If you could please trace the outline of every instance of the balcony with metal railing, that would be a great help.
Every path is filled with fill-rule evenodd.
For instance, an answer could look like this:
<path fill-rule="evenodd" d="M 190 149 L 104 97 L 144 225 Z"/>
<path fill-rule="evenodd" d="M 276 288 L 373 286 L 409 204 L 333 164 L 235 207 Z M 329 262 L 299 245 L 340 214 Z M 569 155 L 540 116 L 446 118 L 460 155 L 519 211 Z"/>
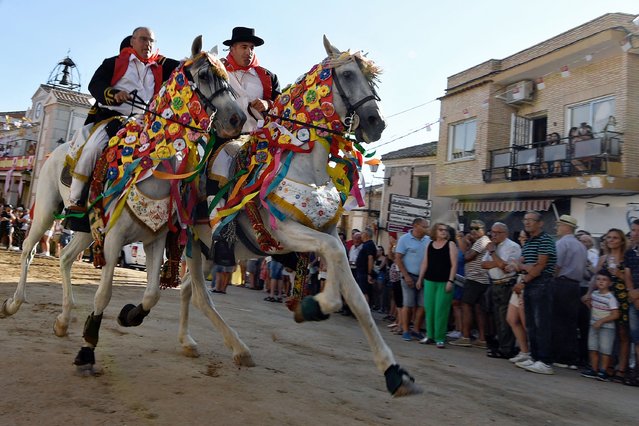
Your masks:
<path fill-rule="evenodd" d="M 608 174 L 612 163 L 621 163 L 622 155 L 622 146 L 621 133 L 607 132 L 590 139 L 572 140 L 566 138 L 555 141 L 542 141 L 527 145 L 519 145 L 504 149 L 490 150 L 490 167 L 481 171 L 485 183 L 505 181 L 516 181 L 538 179 L 549 179 L 568 176 L 576 176 L 592 174 Z"/>

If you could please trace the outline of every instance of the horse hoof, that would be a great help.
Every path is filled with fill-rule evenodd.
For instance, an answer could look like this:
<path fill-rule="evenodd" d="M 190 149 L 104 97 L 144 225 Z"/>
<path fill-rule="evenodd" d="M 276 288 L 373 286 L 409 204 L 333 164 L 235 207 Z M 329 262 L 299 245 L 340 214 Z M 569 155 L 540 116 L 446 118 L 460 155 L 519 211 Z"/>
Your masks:
<path fill-rule="evenodd" d="M 68 323 L 67 325 L 63 325 L 59 318 L 56 318 L 53 328 L 54 334 L 58 337 L 65 337 L 68 333 Z"/>
<path fill-rule="evenodd" d="M 252 355 L 248 352 L 244 352 L 234 355 L 234 363 L 239 366 L 249 367 L 253 367 L 257 364 L 253 361 Z"/>
<path fill-rule="evenodd" d="M 300 323 L 305 322 L 304 315 L 302 311 L 302 309 L 301 304 L 298 304 L 293 312 L 294 312 L 294 320 L 296 323 Z"/>
<path fill-rule="evenodd" d="M 386 379 L 387 390 L 395 397 L 399 397 L 418 394 L 422 393 L 423 391 L 421 387 L 414 383 L 414 378 L 405 370 L 398 365 L 394 364 L 387 368 L 384 374 Z"/>
<path fill-rule="evenodd" d="M 86 347 L 81 348 L 76 357 L 73 364 L 79 367 L 87 368 L 87 366 L 92 367 L 95 363 L 95 359 L 94 348 L 84 346 Z"/>
<path fill-rule="evenodd" d="M 400 397 L 420 394 L 423 393 L 423 389 L 418 385 L 413 382 L 409 381 L 402 384 L 396 391 L 393 395 L 393 397 Z"/>
<path fill-rule="evenodd" d="M 135 306 L 131 304 L 126 304 L 122 309 L 117 319 L 118 323 L 119 324 L 124 327 L 130 327 L 137 326 L 141 325 L 144 319 L 149 313 L 151 311 L 145 311 L 142 306 L 142 304 Z"/>
<path fill-rule="evenodd" d="M 117 318 L 117 321 L 119 325 L 125 327 L 129 327 L 130 325 L 127 320 L 128 313 L 135 308 L 135 305 L 131 304 L 127 304 L 122 308 L 120 313 Z"/>
<path fill-rule="evenodd" d="M 309 321 L 322 321 L 327 319 L 330 317 L 322 312 L 319 304 L 315 298 L 311 296 L 304 298 L 301 303 L 301 310 L 304 320 Z"/>
<path fill-rule="evenodd" d="M 8 304 L 10 299 L 6 299 L 0 308 L 0 319 L 9 317 L 10 315 L 11 317 L 11 313 L 8 312 L 7 308 L 7 304 Z"/>
<path fill-rule="evenodd" d="M 197 346 L 191 346 L 187 347 L 183 347 L 182 350 L 183 355 L 190 358 L 199 358 L 200 356 Z"/>
<path fill-rule="evenodd" d="M 103 370 L 99 368 L 96 368 L 94 365 L 90 364 L 86 364 L 84 365 L 76 365 L 76 369 L 75 371 L 76 375 L 77 375 L 81 377 L 95 377 L 99 376 L 103 374 Z"/>

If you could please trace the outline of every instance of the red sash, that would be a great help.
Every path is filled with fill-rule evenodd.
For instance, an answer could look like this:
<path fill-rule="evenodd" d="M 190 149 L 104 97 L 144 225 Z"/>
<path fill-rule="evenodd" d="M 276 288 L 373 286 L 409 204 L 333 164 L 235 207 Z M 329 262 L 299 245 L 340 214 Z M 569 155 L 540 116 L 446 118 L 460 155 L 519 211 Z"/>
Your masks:
<path fill-rule="evenodd" d="M 111 80 L 111 86 L 114 86 L 124 75 L 129 65 L 129 58 L 132 53 L 137 55 L 132 48 L 125 48 L 120 53 L 117 58 L 116 56 L 114 73 Z M 153 61 L 151 64 L 151 68 L 154 78 L 154 94 L 157 94 L 162 84 L 162 67 L 155 61 L 161 58 L 157 55 L 153 55 L 146 63 Z"/>
<path fill-rule="evenodd" d="M 242 66 L 236 63 L 236 62 L 230 53 L 229 54 L 224 62 L 227 71 L 231 72 L 241 70 L 247 71 L 252 68 L 256 71 L 258 77 L 262 85 L 263 91 L 262 99 L 271 101 L 273 93 L 272 81 L 270 76 L 265 68 L 259 66 L 257 58 L 255 54 L 251 63 L 247 66 Z"/>

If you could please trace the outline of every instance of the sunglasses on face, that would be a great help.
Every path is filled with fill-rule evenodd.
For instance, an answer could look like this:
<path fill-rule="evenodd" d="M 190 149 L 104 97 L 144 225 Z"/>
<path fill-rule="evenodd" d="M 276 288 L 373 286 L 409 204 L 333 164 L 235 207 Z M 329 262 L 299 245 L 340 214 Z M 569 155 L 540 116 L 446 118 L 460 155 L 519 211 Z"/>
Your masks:
<path fill-rule="evenodd" d="M 472 226 L 469 228 L 472 230 L 479 230 L 483 229 L 482 227 Z"/>

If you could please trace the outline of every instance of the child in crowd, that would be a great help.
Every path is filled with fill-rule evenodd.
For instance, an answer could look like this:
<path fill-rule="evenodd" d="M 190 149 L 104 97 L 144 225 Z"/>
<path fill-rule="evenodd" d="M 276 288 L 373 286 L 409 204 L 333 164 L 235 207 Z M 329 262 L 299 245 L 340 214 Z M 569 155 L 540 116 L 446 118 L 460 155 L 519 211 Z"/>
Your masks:
<path fill-rule="evenodd" d="M 615 325 L 614 321 L 619 318 L 619 303 L 609 289 L 613 279 L 607 269 L 602 269 L 596 275 L 595 282 L 597 289 L 591 294 L 591 316 L 588 343 L 588 347 L 590 355 L 591 368 L 581 373 L 582 377 L 595 378 L 602 381 L 608 381 L 608 376 L 606 372 L 609 366 L 615 338 Z"/>

